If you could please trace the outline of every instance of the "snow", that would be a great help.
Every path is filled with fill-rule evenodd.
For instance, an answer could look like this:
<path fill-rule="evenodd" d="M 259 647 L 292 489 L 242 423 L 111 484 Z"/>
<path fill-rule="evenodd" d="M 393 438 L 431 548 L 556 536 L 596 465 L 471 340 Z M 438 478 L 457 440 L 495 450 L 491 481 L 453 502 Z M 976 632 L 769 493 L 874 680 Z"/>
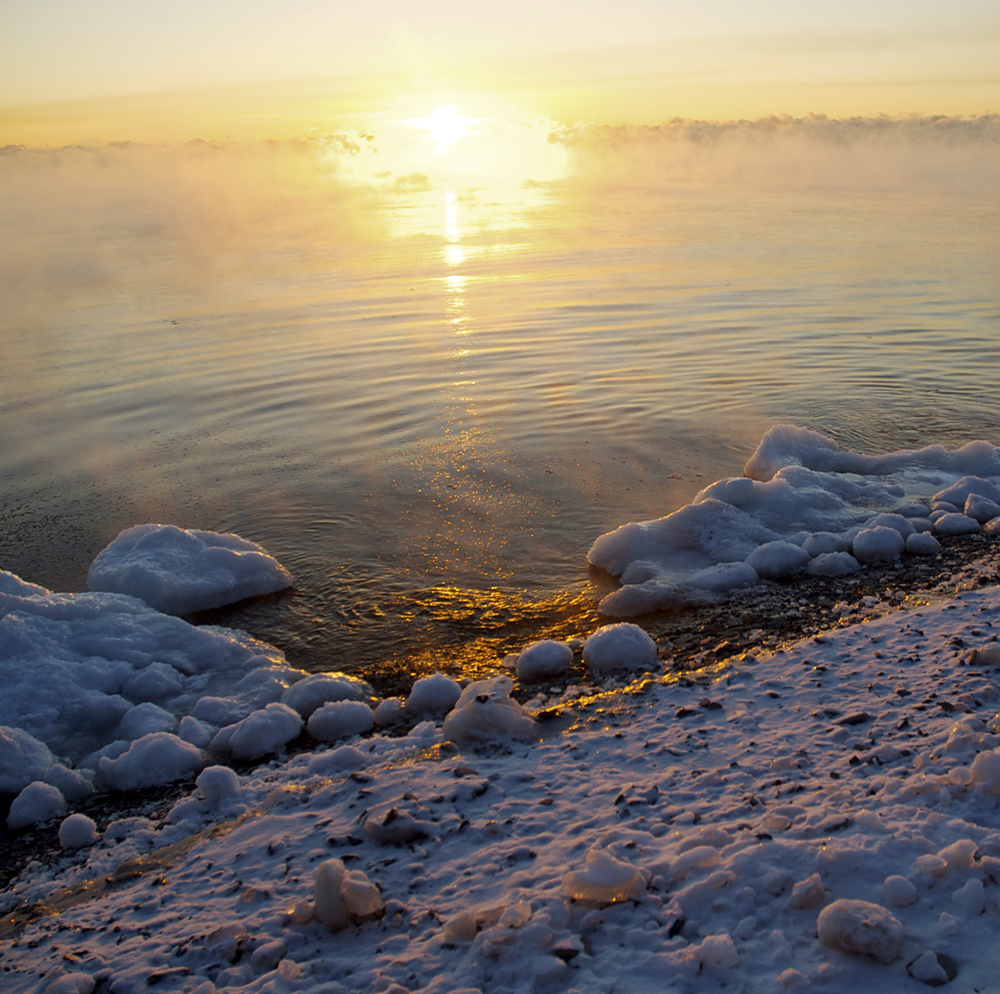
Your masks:
<path fill-rule="evenodd" d="M 515 666 L 518 679 L 523 682 L 534 682 L 560 675 L 570 667 L 573 661 L 573 651 L 566 643 L 548 639 L 532 643 L 517 656 Z"/>
<path fill-rule="evenodd" d="M 176 736 L 166 732 L 159 731 L 144 735 L 129 744 L 127 749 L 115 758 L 101 757 L 98 764 L 98 772 L 104 783 L 113 789 L 125 791 L 169 783 L 189 776 L 202 769 L 204 763 L 200 750 Z"/>
<path fill-rule="evenodd" d="M 236 723 L 225 727 L 212 740 L 210 747 L 214 751 L 227 753 L 236 759 L 253 760 L 278 751 L 300 734 L 304 723 L 296 711 L 282 703 L 272 702 Z"/>
<path fill-rule="evenodd" d="M 884 964 L 890 964 L 898 958 L 901 952 L 904 933 L 904 925 L 886 909 L 874 903 L 860 900 L 841 899 L 833 902 L 821 911 L 817 920 L 817 932 L 820 942 L 825 946 L 870 956 Z"/>
<path fill-rule="evenodd" d="M 34 781 L 23 788 L 12 803 L 7 819 L 8 828 L 13 830 L 45 822 L 63 815 L 66 811 L 66 803 L 60 791 L 52 785 L 38 781 Z"/>
<path fill-rule="evenodd" d="M 65 849 L 71 849 L 92 845 L 97 839 L 96 824 L 92 819 L 82 813 L 75 813 L 64 819 L 60 825 L 58 837 L 61 846 Z"/>
<path fill-rule="evenodd" d="M 280 591 L 292 585 L 292 576 L 259 545 L 236 535 L 185 529 L 171 525 L 145 524 L 128 528 L 98 554 L 88 570 L 88 587 L 93 591 L 128 594 L 167 614 L 182 615 L 218 607 L 248 598 Z"/>
<path fill-rule="evenodd" d="M 405 703 L 406 712 L 416 714 L 442 714 L 449 711 L 458 701 L 462 689 L 458 682 L 440 673 L 415 680 Z"/>
<path fill-rule="evenodd" d="M 281 702 L 296 710 L 302 718 L 307 719 L 324 704 L 340 701 L 363 701 L 372 699 L 375 695 L 373 689 L 366 681 L 339 671 L 313 673 L 298 681 L 281 694 Z"/>
<path fill-rule="evenodd" d="M 598 673 L 614 670 L 634 670 L 654 666 L 658 661 L 656 645 L 642 628 L 632 623 L 616 623 L 600 628 L 585 640 L 583 648 L 583 660 L 588 670 Z"/>
<path fill-rule="evenodd" d="M 509 695 L 514 685 L 508 677 L 499 676 L 486 680 L 473 682 L 463 689 L 454 707 L 444 721 L 442 733 L 453 741 L 462 742 L 512 738 L 531 740 L 537 733 L 535 720 Z"/>
<path fill-rule="evenodd" d="M 585 865 L 582 870 L 571 870 L 562 878 L 562 889 L 567 896 L 574 900 L 584 900 L 604 904 L 630 899 L 639 900 L 646 888 L 646 881 L 639 869 L 601 850 L 591 850 L 586 853 Z"/>
<path fill-rule="evenodd" d="M 19 791 L 29 783 L 42 776 L 54 764 L 53 756 L 47 746 L 22 729 L 4 726 L 0 726 L 0 792 L 10 793 Z"/>
<path fill-rule="evenodd" d="M 862 563 L 886 562 L 904 554 L 906 537 L 931 529 L 923 516 L 933 507 L 934 531 L 943 536 L 978 532 L 981 522 L 961 512 L 970 498 L 980 515 L 988 514 L 988 505 L 976 501 L 1000 501 L 1000 449 L 982 440 L 949 451 L 938 445 L 875 456 L 842 450 L 834 440 L 809 429 L 785 425 L 771 428 L 744 467 L 744 477 L 718 481 L 700 491 L 689 504 L 659 519 L 626 524 L 597 538 L 587 555 L 590 563 L 619 579 L 623 585 L 605 596 L 599 605 L 603 615 L 626 618 L 654 610 L 673 609 L 723 598 L 732 590 L 754 583 L 749 567 L 763 580 L 780 580 L 803 568 L 817 575 L 839 575 L 851 565 L 845 560 L 824 560 L 810 571 L 809 566 L 817 557 L 850 551 Z M 744 572 L 715 573 L 718 582 L 705 584 L 706 570 L 732 570 L 740 566 Z M 877 530 L 893 529 L 903 545 Z M 926 540 L 916 543 L 917 555 L 930 547 Z M 725 575 L 740 582 L 720 582 Z"/>
<path fill-rule="evenodd" d="M 365 733 L 371 729 L 374 723 L 374 716 L 371 708 L 365 703 L 358 701 L 339 701 L 326 704 L 313 713 L 307 724 L 307 731 L 317 741 L 331 741 Z"/>
<path fill-rule="evenodd" d="M 334 932 L 346 927 L 352 920 L 375 914 L 383 904 L 378 890 L 362 871 L 348 871 L 341 859 L 330 859 L 321 863 L 317 870 L 314 888 L 314 915 L 317 921 Z"/>

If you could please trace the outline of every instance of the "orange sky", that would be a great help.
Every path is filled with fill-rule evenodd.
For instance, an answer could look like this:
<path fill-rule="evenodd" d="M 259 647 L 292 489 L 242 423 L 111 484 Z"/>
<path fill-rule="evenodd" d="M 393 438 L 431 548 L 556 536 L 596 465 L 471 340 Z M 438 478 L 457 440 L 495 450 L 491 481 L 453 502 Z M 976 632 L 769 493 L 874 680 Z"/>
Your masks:
<path fill-rule="evenodd" d="M 350 126 L 372 126 L 404 108 L 414 114 L 448 102 L 473 115 L 483 99 L 500 96 L 527 115 L 544 115 L 568 122 L 653 123 L 677 116 L 714 119 L 821 113 L 831 116 L 931 114 L 966 115 L 1000 112 L 1000 7 L 992 0 L 956 0 L 915 5 L 907 0 L 843 0 L 837 5 L 805 5 L 793 0 L 707 0 L 697 6 L 672 0 L 554 0 L 544 5 L 513 0 L 501 6 L 430 0 L 417 5 L 396 0 L 201 0 L 131 0 L 6 0 L 0 7 L 0 143 L 53 144 L 81 142 L 283 137 Z"/>

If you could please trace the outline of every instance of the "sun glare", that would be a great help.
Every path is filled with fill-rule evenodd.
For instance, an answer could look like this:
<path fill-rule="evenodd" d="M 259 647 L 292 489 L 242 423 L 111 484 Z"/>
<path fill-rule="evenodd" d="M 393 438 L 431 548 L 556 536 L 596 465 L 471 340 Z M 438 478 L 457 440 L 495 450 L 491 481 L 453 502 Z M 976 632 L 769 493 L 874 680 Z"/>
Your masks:
<path fill-rule="evenodd" d="M 453 105 L 441 105 L 428 118 L 410 119 L 410 123 L 414 124 L 426 130 L 430 138 L 435 141 L 438 154 L 447 154 L 450 146 L 456 141 L 469 135 L 468 125 L 477 123 L 480 119 L 461 116 Z"/>

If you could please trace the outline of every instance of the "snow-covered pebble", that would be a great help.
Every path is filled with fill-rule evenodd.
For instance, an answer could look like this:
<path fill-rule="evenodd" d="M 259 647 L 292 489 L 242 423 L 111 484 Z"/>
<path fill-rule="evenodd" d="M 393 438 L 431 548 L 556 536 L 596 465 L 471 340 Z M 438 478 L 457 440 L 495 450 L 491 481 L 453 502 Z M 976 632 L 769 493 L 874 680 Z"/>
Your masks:
<path fill-rule="evenodd" d="M 77 848 L 93 844 L 97 839 L 96 824 L 92 819 L 81 813 L 75 813 L 70 815 L 61 822 L 58 835 L 60 844 L 64 849 Z"/>
<path fill-rule="evenodd" d="M 658 661 L 656 644 L 642 628 L 632 623 L 616 623 L 600 628 L 585 640 L 583 648 L 583 661 L 589 671 L 600 673 L 615 670 L 635 670 L 655 666 Z"/>
<path fill-rule="evenodd" d="M 518 679 L 524 682 L 533 682 L 553 677 L 562 674 L 573 664 L 573 650 L 564 642 L 547 639 L 532 643 L 518 655 L 516 663 L 516 672 Z"/>
<path fill-rule="evenodd" d="M 640 870 L 632 865 L 617 859 L 605 851 L 593 849 L 586 853 L 585 865 L 581 870 L 569 870 L 562 879 L 562 889 L 571 899 L 608 903 L 639 897 L 646 890 L 646 882 Z"/>
<path fill-rule="evenodd" d="M 365 681 L 345 673 L 334 671 L 311 674 L 294 683 L 281 696 L 280 702 L 296 710 L 303 719 L 307 719 L 324 704 L 341 701 L 368 701 L 374 696 L 373 688 Z"/>
<path fill-rule="evenodd" d="M 458 682 L 439 672 L 430 676 L 421 678 L 415 681 L 405 703 L 406 712 L 417 714 L 443 714 L 452 709 L 460 697 L 462 689 Z"/>
<path fill-rule="evenodd" d="M 934 523 L 934 530 L 939 534 L 945 536 L 953 536 L 971 534 L 979 531 L 981 526 L 978 521 L 961 513 L 955 514 L 949 513 L 938 518 Z"/>
<path fill-rule="evenodd" d="M 98 766 L 99 773 L 110 788 L 125 791 L 169 783 L 189 776 L 201 770 L 204 764 L 200 750 L 169 732 L 153 732 L 134 741 L 117 758 L 101 757 Z"/>
<path fill-rule="evenodd" d="M 126 529 L 94 559 L 87 574 L 90 590 L 131 595 L 167 614 L 180 615 L 218 607 L 250 597 L 276 592 L 292 585 L 292 576 L 259 545 L 235 535 L 183 529 L 171 525 L 145 524 Z"/>
<path fill-rule="evenodd" d="M 901 953 L 904 931 L 902 923 L 883 907 L 867 901 L 840 899 L 829 905 L 821 911 L 817 921 L 817 933 L 821 943 L 830 948 L 838 948 L 848 952 L 870 955 L 882 963 L 889 964 L 895 961 Z"/>
<path fill-rule="evenodd" d="M 247 716 L 238 723 L 223 728 L 213 739 L 210 746 L 213 751 L 227 752 L 237 759 L 256 759 L 279 750 L 301 733 L 303 721 L 296 711 L 282 703 L 273 703 Z"/>
<path fill-rule="evenodd" d="M 22 789 L 12 803 L 7 818 L 8 829 L 15 830 L 49 821 L 64 814 L 66 810 L 66 803 L 60 791 L 52 785 L 39 781 L 33 781 Z"/>
<path fill-rule="evenodd" d="M 323 705 L 310 716 L 306 726 L 309 734 L 319 741 L 329 741 L 366 733 L 373 727 L 374 719 L 371 707 L 360 701 L 341 700 Z"/>
<path fill-rule="evenodd" d="M 897 529 L 882 526 L 866 528 L 858 532 L 854 539 L 852 549 L 853 555 L 859 562 L 869 564 L 891 562 L 899 558 L 905 548 L 905 540 Z"/>
<path fill-rule="evenodd" d="M 513 739 L 530 740 L 537 735 L 535 720 L 510 695 L 513 685 L 509 677 L 501 676 L 471 683 L 462 692 L 453 709 L 446 718 L 442 730 L 444 737 L 456 742 L 498 739 Z"/>

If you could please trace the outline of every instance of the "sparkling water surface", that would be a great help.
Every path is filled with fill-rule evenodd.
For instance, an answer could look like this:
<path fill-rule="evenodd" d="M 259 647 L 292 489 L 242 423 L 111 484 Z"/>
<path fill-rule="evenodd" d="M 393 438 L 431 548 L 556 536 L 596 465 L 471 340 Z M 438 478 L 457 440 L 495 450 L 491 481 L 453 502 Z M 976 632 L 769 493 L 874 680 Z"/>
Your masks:
<path fill-rule="evenodd" d="M 244 627 L 284 648 L 292 662 L 312 669 L 428 668 L 479 653 L 495 658 L 541 633 L 591 623 L 594 595 L 585 552 L 602 531 L 673 511 L 714 479 L 737 474 L 765 431 L 779 421 L 814 427 L 864 452 L 1000 438 L 996 382 L 1000 364 L 1000 216 L 997 198 L 955 190 L 761 189 L 736 185 L 558 182 L 512 190 L 435 187 L 355 193 L 320 186 L 236 211 L 232 206 L 109 192 L 84 183 L 55 210 L 40 180 L 26 196 L 22 178 L 1 209 L 20 234 L 18 250 L 7 249 L 0 401 L 0 566 L 57 590 L 84 590 L 91 558 L 122 529 L 148 520 L 237 533 L 262 544 L 296 575 L 295 591 L 199 619 Z"/>

